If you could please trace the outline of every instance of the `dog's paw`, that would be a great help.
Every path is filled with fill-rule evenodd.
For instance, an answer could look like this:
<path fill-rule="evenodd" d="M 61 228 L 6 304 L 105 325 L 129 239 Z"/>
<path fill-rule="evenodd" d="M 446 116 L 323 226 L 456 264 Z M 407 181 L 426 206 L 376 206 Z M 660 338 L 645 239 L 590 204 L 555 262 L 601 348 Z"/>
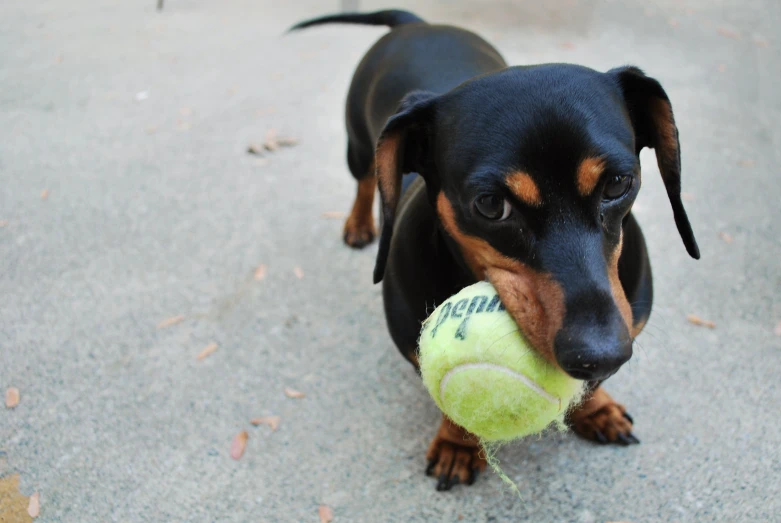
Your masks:
<path fill-rule="evenodd" d="M 633 425 L 633 419 L 626 411 L 623 405 L 616 403 L 600 386 L 583 403 L 570 414 L 569 422 L 574 432 L 583 438 L 603 444 L 613 443 L 623 445 L 628 445 L 641 443 L 632 433 Z"/>
<path fill-rule="evenodd" d="M 474 482 L 478 473 L 486 469 L 486 461 L 482 450 L 473 436 L 460 427 L 445 418 L 430 446 L 427 455 L 428 464 L 426 474 L 437 479 L 436 490 L 441 491 L 449 490 L 454 486 L 459 484 L 470 485 Z"/>
<path fill-rule="evenodd" d="M 376 235 L 373 216 L 369 213 L 368 217 L 357 215 L 357 213 L 352 213 L 345 222 L 343 240 L 349 246 L 358 249 L 365 247 L 373 241 Z"/>

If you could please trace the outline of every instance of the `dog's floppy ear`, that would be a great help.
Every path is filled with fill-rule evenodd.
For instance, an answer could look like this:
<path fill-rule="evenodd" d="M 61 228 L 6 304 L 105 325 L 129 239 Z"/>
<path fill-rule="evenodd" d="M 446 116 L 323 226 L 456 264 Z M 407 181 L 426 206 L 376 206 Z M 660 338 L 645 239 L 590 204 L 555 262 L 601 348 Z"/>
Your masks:
<path fill-rule="evenodd" d="M 389 251 L 397 206 L 400 198 L 403 174 L 415 172 L 424 177 L 430 192 L 432 182 L 436 184 L 433 165 L 427 152 L 433 136 L 433 120 L 436 95 L 427 92 L 418 91 L 408 94 L 402 101 L 396 113 L 387 122 L 378 140 L 375 153 L 376 174 L 381 196 L 383 222 L 374 274 L 374 282 L 379 283 L 383 277 Z"/>
<path fill-rule="evenodd" d="M 657 161 L 672 208 L 676 225 L 688 253 L 697 260 L 700 256 L 698 246 L 681 199 L 681 168 L 679 139 L 670 101 L 664 90 L 657 80 L 647 76 L 638 67 L 622 67 L 607 72 L 616 79 L 621 90 L 634 129 L 636 151 L 638 155 L 644 147 L 655 148 Z"/>

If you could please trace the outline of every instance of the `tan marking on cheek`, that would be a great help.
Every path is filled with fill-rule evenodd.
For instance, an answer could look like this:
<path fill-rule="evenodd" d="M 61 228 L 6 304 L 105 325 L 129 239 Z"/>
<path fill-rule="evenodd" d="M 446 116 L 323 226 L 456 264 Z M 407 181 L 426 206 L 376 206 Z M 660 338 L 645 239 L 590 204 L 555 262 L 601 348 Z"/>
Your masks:
<path fill-rule="evenodd" d="M 604 159 L 592 157 L 582 161 L 577 172 L 577 188 L 581 196 L 587 196 L 591 194 L 596 186 L 604 170 Z"/>
<path fill-rule="evenodd" d="M 630 329 L 631 336 L 633 339 L 637 337 L 643 329 L 645 327 L 647 320 L 643 320 L 643 321 L 633 325 L 631 331 Z"/>
<path fill-rule="evenodd" d="M 484 240 L 464 233 L 458 227 L 452 205 L 441 191 L 437 200 L 437 208 L 440 220 L 448 234 L 456 241 L 466 262 L 476 279 L 481 280 L 487 278 L 496 289 L 505 307 L 519 326 L 530 343 L 552 364 L 557 365 L 554 353 L 554 343 L 557 332 L 562 328 L 565 315 L 564 294 L 559 284 L 552 279 L 549 275 L 537 272 L 518 261 L 507 257 L 497 251 Z"/>
<path fill-rule="evenodd" d="M 537 351 L 551 363 L 558 366 L 555 356 L 554 347 L 556 335 L 562 328 L 565 315 L 564 294 L 562 288 L 550 276 L 539 273 L 519 263 L 510 271 L 501 268 L 489 267 L 486 271 L 487 277 L 497 290 L 505 307 L 519 326 L 528 340 Z"/>
<path fill-rule="evenodd" d="M 542 205 L 542 200 L 538 186 L 528 174 L 523 172 L 516 172 L 506 177 L 506 182 L 511 191 L 523 202 L 531 206 L 536 207 Z"/>
<path fill-rule="evenodd" d="M 394 211 L 399 197 L 400 176 L 398 165 L 398 149 L 401 137 L 397 134 L 393 134 L 385 137 L 377 147 L 375 157 L 376 174 L 379 185 L 383 203 L 390 205 Z"/>
<path fill-rule="evenodd" d="M 608 262 L 608 277 L 610 284 L 612 294 L 617 307 L 629 330 L 633 338 L 636 336 L 635 329 L 633 329 L 631 307 L 627 299 L 619 278 L 618 271 L 618 263 L 622 249 L 623 237 L 623 232 L 617 246 Z"/>

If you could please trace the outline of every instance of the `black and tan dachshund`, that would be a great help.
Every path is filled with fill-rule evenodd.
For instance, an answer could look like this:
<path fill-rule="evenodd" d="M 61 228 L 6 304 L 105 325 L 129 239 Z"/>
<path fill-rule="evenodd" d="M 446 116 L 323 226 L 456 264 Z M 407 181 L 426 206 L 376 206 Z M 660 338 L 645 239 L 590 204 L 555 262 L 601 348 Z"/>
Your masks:
<path fill-rule="evenodd" d="M 390 26 L 391 30 L 366 53 L 354 74 L 347 101 L 348 166 L 358 182 L 357 196 L 344 228 L 345 243 L 362 248 L 376 236 L 371 204 L 378 183 L 382 202 L 381 230 L 374 282 L 383 281 L 384 306 L 390 334 L 403 355 L 415 365 L 420 326 L 434 306 L 475 281 L 489 279 L 528 340 L 545 358 L 576 378 L 589 381 L 591 394 L 568 418 L 576 434 L 601 443 L 636 444 L 631 416 L 599 385 L 631 358 L 633 341 L 649 318 L 652 302 L 651 270 L 642 231 L 630 212 L 641 185 L 639 153 L 645 147 L 654 149 L 680 236 L 690 256 L 699 259 L 699 251 L 680 197 L 680 146 L 670 101 L 659 83 L 634 66 L 620 67 L 603 73 L 577 65 L 560 64 L 508 67 L 498 51 L 474 33 L 453 26 L 433 25 L 406 11 L 390 10 L 367 14 L 340 14 L 302 22 L 293 29 L 334 22 Z M 458 483 L 470 484 L 485 464 L 474 437 L 445 418 L 428 450 L 428 473 L 438 478 L 437 489 L 446 490 Z"/>

